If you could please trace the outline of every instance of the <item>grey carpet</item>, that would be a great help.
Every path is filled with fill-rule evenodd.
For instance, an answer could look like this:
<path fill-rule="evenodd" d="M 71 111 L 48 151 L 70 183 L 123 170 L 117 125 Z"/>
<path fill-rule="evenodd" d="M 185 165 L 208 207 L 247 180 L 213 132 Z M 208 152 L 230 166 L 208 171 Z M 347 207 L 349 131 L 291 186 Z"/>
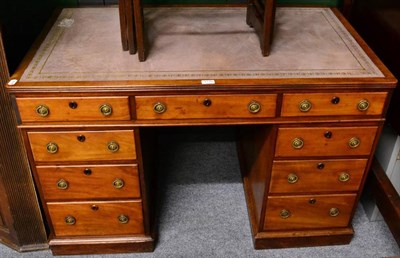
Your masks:
<path fill-rule="evenodd" d="M 154 253 L 109 255 L 88 255 L 83 257 L 125 258 L 130 257 L 146 258 L 151 257 L 304 257 L 387 257 L 400 255 L 400 250 L 384 222 L 369 222 L 361 206 L 358 207 L 353 223 L 355 231 L 355 236 L 349 245 L 303 248 L 278 249 L 270 250 L 253 250 L 250 229 L 234 140 L 234 127 L 193 127 L 191 128 L 164 128 L 160 130 L 158 154 L 161 158 L 159 166 L 159 176 L 161 184 L 158 190 L 162 194 L 163 198 L 159 200 L 159 239 Z M 20 254 L 6 247 L 0 246 L 0 257 L 51 257 L 50 251 L 42 251 Z"/>

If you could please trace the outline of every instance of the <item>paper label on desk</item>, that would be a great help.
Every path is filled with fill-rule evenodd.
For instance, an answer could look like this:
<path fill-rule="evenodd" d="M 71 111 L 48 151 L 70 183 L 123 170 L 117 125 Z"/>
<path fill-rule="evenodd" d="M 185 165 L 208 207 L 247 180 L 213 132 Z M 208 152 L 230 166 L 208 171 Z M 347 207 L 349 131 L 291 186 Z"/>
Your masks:
<path fill-rule="evenodd" d="M 201 84 L 206 85 L 210 85 L 215 84 L 215 80 L 201 80 Z"/>

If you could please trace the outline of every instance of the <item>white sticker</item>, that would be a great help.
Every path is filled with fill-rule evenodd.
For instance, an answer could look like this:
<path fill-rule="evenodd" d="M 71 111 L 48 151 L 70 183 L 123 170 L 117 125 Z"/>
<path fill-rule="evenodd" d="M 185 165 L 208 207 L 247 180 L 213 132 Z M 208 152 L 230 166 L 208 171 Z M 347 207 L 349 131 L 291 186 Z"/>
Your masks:
<path fill-rule="evenodd" d="M 74 19 L 72 19 L 64 18 L 63 20 L 59 22 L 58 27 L 64 27 L 68 28 L 72 26 L 74 22 Z"/>
<path fill-rule="evenodd" d="M 215 84 L 215 80 L 201 80 L 201 84 L 206 85 Z"/>
<path fill-rule="evenodd" d="M 18 81 L 17 79 L 13 79 L 9 81 L 8 84 L 8 85 L 12 86 L 16 84 Z"/>

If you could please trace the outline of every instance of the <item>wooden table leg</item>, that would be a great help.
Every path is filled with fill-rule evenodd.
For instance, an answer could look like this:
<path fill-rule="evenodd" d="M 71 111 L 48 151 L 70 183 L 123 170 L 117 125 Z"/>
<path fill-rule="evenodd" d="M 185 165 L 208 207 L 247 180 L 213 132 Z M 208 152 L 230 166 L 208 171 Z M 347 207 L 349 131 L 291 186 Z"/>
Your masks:
<path fill-rule="evenodd" d="M 274 26 L 275 20 L 276 4 L 276 0 L 248 0 L 246 21 L 248 25 L 254 28 L 260 40 L 261 51 L 263 56 L 267 56 L 269 55 L 273 37 Z"/>
<path fill-rule="evenodd" d="M 137 42 L 135 30 L 135 20 L 134 16 L 135 16 L 134 12 L 134 8 L 132 0 L 121 0 L 124 1 L 125 12 L 127 27 L 127 34 L 129 49 L 130 54 L 135 54 L 137 51 Z"/>
<path fill-rule="evenodd" d="M 144 33 L 144 27 L 143 10 L 141 0 L 132 0 L 133 2 L 134 18 L 135 22 L 136 36 L 137 49 L 138 53 L 139 61 L 142 62 L 146 60 L 145 42 Z"/>

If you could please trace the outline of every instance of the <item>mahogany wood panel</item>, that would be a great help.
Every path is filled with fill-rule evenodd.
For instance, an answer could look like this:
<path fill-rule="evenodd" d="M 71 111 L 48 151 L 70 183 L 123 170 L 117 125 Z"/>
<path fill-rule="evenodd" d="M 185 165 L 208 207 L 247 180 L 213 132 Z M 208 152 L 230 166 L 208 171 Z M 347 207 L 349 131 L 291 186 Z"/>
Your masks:
<path fill-rule="evenodd" d="M 76 166 L 38 166 L 36 169 L 45 200 L 76 200 L 110 198 L 114 199 L 119 198 L 140 198 L 140 187 L 138 169 L 137 164 L 131 164 L 127 165 L 98 165 Z M 58 185 L 62 181 L 67 183 L 67 188 L 63 190 L 63 187 L 59 188 Z M 120 187 L 121 181 L 123 186 Z"/>
<path fill-rule="evenodd" d="M 35 161 L 49 162 L 52 161 L 90 161 L 113 160 L 129 160 L 136 159 L 136 154 L 133 130 L 116 130 L 112 131 L 63 131 L 41 132 L 27 132 L 29 141 Z M 54 143 L 59 147 L 56 153 L 48 153 L 46 146 L 50 143 Z M 112 142 L 116 142 L 120 148 L 116 151 L 112 152 L 108 149 L 108 145 Z M 77 138 L 84 136 L 85 140 L 81 141 Z"/>
<path fill-rule="evenodd" d="M 329 115 L 333 116 L 342 115 L 381 115 L 388 95 L 387 92 L 359 92 L 355 93 L 303 93 L 283 94 L 283 99 L 281 115 L 285 117 L 300 116 L 325 116 Z M 310 110 L 306 112 L 302 112 L 299 108 L 300 103 L 305 100 L 309 101 L 312 105 Z M 369 108 L 365 111 L 360 111 L 357 107 L 360 101 L 367 100 L 369 103 Z"/>
<path fill-rule="evenodd" d="M 367 163 L 368 159 L 337 159 L 335 160 L 301 160 L 279 161 L 274 161 L 272 171 L 270 185 L 270 193 L 291 193 L 312 192 L 347 191 L 358 191 Z M 291 181 L 287 178 L 293 175 L 297 177 L 297 181 Z M 347 180 L 342 178 L 342 181 L 338 179 L 342 176 L 346 177 L 346 175 L 350 176 Z"/>
<path fill-rule="evenodd" d="M 16 100 L 22 122 L 43 122 L 66 121 L 85 121 L 102 120 L 106 121 L 111 120 L 130 120 L 131 116 L 130 117 L 129 97 L 114 97 L 110 96 L 104 97 L 74 97 L 69 97 L 28 98 L 16 98 Z M 38 106 L 47 106 L 49 111 L 47 116 L 41 116 L 37 114 L 36 110 Z M 100 111 L 100 107 L 105 104 L 109 105 L 112 109 L 111 115 L 103 115 Z"/>
<path fill-rule="evenodd" d="M 334 195 L 311 195 L 289 196 L 269 196 L 268 198 L 264 224 L 264 230 L 284 230 L 307 229 L 312 229 L 334 227 L 347 227 L 350 221 L 352 211 L 357 194 L 336 194 Z M 336 216 L 331 216 L 329 211 L 333 208 L 337 208 L 340 213 Z M 286 209 L 290 214 L 288 218 L 281 218 L 281 212 Z"/>
<path fill-rule="evenodd" d="M 51 219 L 55 236 L 59 237 L 76 236 L 96 236 L 119 235 L 144 234 L 142 204 L 140 200 L 134 201 L 126 201 L 100 202 L 95 201 L 89 202 L 49 202 L 47 205 Z M 65 218 L 69 216 L 75 217 L 75 225 L 68 225 Z M 127 223 L 124 224 L 119 221 L 119 216 L 125 215 L 129 219 Z"/>
<path fill-rule="evenodd" d="M 18 251 L 23 251 L 44 249 L 48 247 L 46 233 L 32 178 L 28 160 L 26 156 L 25 148 L 18 131 L 17 126 L 17 122 L 10 97 L 4 86 L 9 81 L 9 74 L 6 57 L 4 52 L 2 32 L 0 27 L 0 101 L 1 105 L 0 112 L 0 145 L 2 149 L 0 156 L 0 221 L 2 221 L 0 228 L 0 243 L 8 246 Z"/>
<path fill-rule="evenodd" d="M 277 94 L 261 94 L 257 95 L 245 94 L 232 95 L 208 95 L 174 96 L 140 96 L 136 97 L 136 119 L 189 119 L 212 118 L 252 118 L 275 117 Z M 254 101 L 258 102 L 261 106 L 260 112 L 255 113 L 251 113 L 248 108 L 249 104 Z M 163 103 L 166 107 L 166 111 L 161 114 L 154 112 L 154 105 L 157 103 Z"/>
<path fill-rule="evenodd" d="M 291 128 L 279 128 L 278 133 L 278 137 L 276 147 L 275 157 L 314 156 L 341 156 L 366 155 L 370 155 L 378 127 L 374 126 L 366 127 L 361 126 L 359 127 L 313 127 Z M 300 139 L 304 142 L 303 147 L 297 149 L 292 146 L 292 142 L 295 138 Z M 359 147 L 354 148 L 349 147 L 349 141 L 355 137 L 360 141 Z M 329 132 L 331 133 L 330 139 L 324 135 Z"/>

